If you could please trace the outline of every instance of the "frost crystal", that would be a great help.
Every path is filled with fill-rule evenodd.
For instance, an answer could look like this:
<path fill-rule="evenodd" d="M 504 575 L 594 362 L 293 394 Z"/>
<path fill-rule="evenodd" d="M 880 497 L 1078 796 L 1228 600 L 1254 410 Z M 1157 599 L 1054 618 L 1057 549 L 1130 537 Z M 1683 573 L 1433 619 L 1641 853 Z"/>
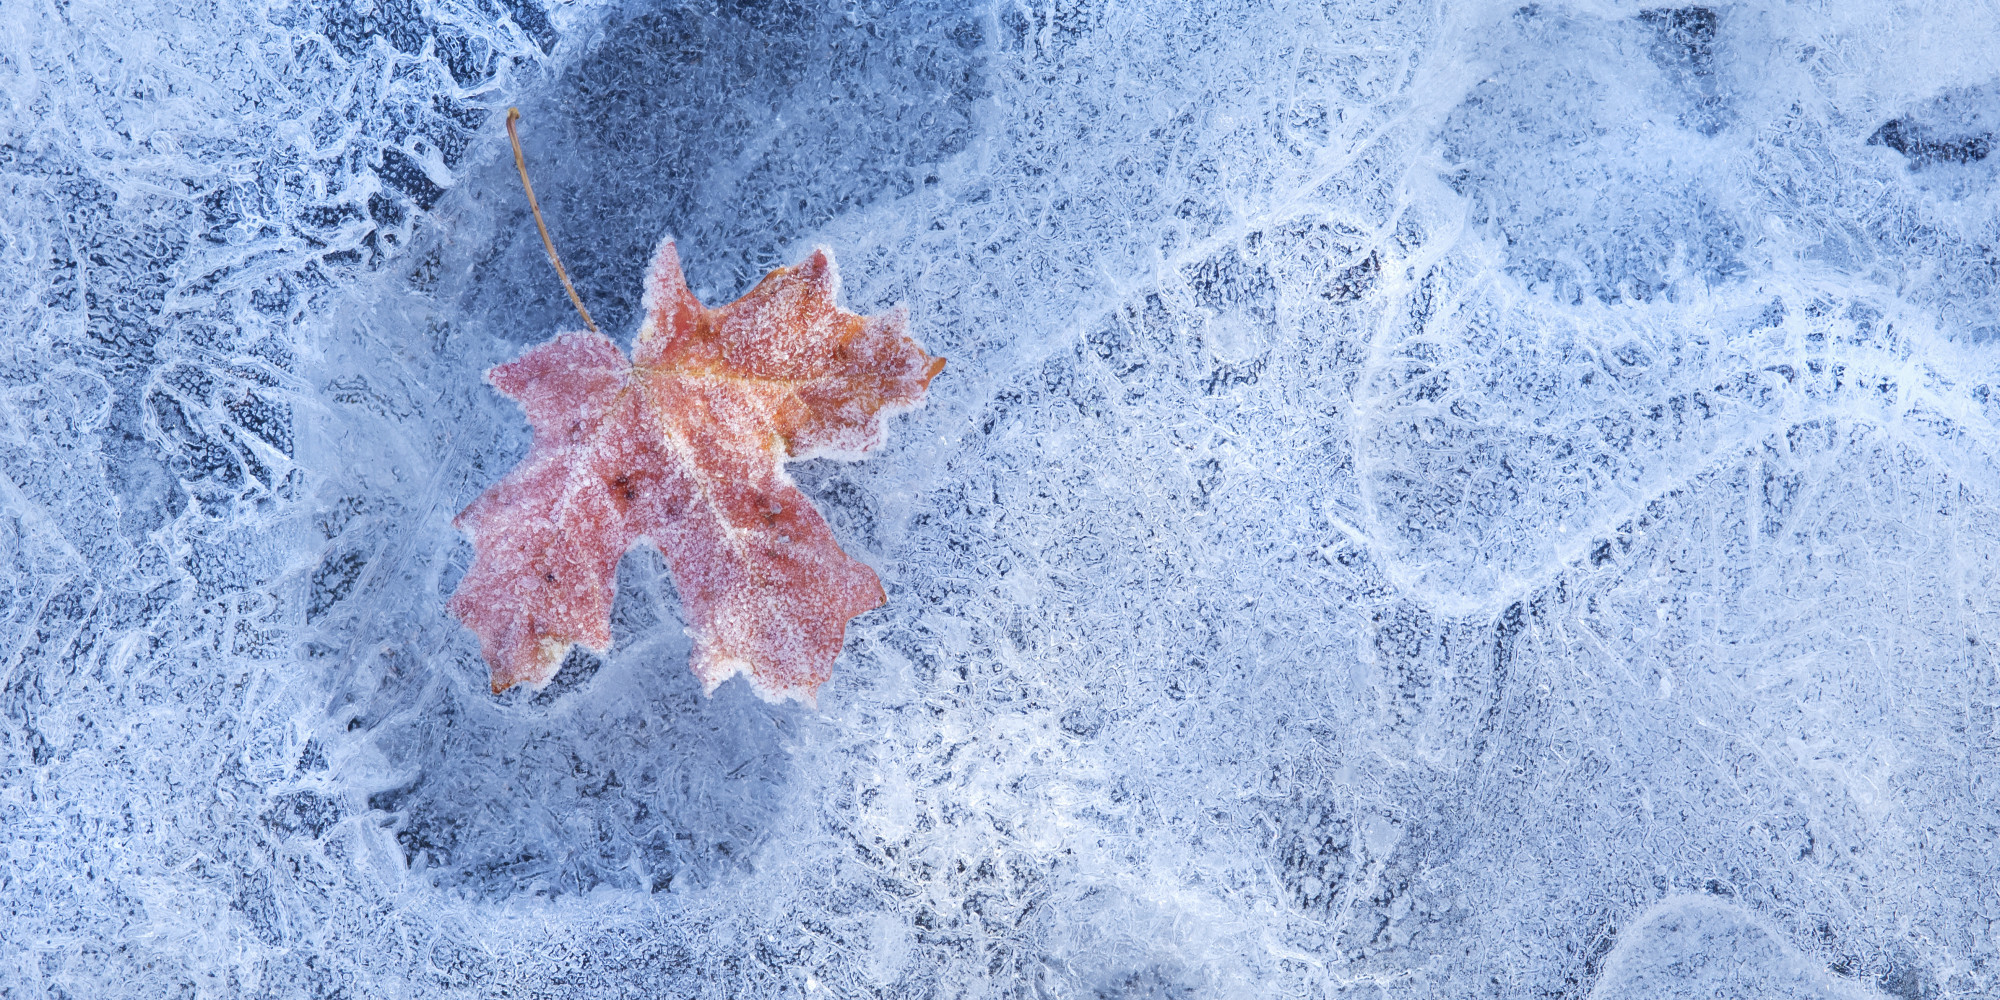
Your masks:
<path fill-rule="evenodd" d="M 30 997 L 1647 997 L 1985 998 L 1999 995 L 2000 649 L 2000 20 L 1959 0 L 1665 6 L 1628 0 L 770 3 L 433 0 L 8 2 L 0 13 L 0 575 L 0 995 Z M 571 650 L 544 688 L 492 695 L 479 644 L 448 610 L 476 555 L 451 519 L 535 448 L 518 406 L 479 378 L 574 323 L 522 201 L 497 110 L 521 104 L 544 208 L 584 299 L 607 330 L 639 329 L 648 254 L 671 231 L 701 302 L 727 303 L 820 244 L 836 251 L 857 314 L 909 303 L 909 335 L 953 366 L 870 460 L 785 466 L 842 550 L 878 572 L 889 603 L 855 620 L 817 711 L 692 677 L 691 601 L 656 548 L 634 546 L 611 575 L 606 653 Z"/>

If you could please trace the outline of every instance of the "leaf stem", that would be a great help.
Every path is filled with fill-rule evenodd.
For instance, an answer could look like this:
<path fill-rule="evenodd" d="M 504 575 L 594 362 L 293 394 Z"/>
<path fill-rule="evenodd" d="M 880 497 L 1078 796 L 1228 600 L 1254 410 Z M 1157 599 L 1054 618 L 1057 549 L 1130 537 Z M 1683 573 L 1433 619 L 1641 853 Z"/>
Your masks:
<path fill-rule="evenodd" d="M 548 256 L 571 301 L 591 332 L 598 333 L 598 329 L 573 286 L 557 253 L 544 220 L 525 166 L 525 161 L 516 125 L 520 115 L 518 108 L 510 107 L 507 115 L 506 126 L 511 141 L 518 172 Z"/>

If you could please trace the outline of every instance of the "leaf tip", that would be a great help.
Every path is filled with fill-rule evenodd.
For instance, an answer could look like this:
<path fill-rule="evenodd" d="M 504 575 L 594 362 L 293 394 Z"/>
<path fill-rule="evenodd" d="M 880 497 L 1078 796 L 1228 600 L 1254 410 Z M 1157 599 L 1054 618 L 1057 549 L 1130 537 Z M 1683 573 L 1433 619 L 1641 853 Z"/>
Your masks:
<path fill-rule="evenodd" d="M 679 259 L 675 239 L 669 235 L 659 243 L 649 264 L 642 296 L 642 306 L 649 313 L 681 305 L 682 299 L 691 297 Z"/>
<path fill-rule="evenodd" d="M 697 638 L 697 651 L 690 666 L 702 685 L 704 696 L 712 697 L 722 684 L 739 675 L 743 676 L 760 701 L 770 704 L 782 704 L 789 700 L 817 709 L 817 692 L 829 679 L 823 672 L 815 676 L 774 678 L 770 671 L 758 669 L 757 665 L 741 657 L 704 652 Z M 832 666 L 830 658 L 825 666 Z"/>

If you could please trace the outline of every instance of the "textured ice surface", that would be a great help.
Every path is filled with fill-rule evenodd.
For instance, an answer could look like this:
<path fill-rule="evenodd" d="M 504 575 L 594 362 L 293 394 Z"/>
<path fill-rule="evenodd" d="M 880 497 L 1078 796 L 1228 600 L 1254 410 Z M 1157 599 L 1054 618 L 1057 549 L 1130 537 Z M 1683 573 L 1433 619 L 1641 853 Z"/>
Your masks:
<path fill-rule="evenodd" d="M 0 4 L 0 615 L 0 996 L 1962 997 L 2000 994 L 2000 157 L 2000 22 L 1985 3 L 1836 2 L 1668 8 L 1627 3 L 560 4 L 529 0 L 54 3 Z M 720 303 L 817 242 L 838 251 L 851 309 L 909 303 L 913 335 L 952 364 L 875 459 L 794 467 L 847 549 L 883 575 L 890 605 L 858 620 L 818 711 L 763 705 L 740 683 L 701 698 L 674 596 L 656 555 L 624 560 L 608 657 L 574 656 L 547 690 L 490 696 L 474 640 L 443 609 L 471 554 L 449 518 L 526 451 L 526 422 L 479 375 L 573 322 L 521 203 L 495 110 L 517 102 L 553 228 L 599 321 L 629 337 L 649 247 L 675 233 L 697 294 Z"/>

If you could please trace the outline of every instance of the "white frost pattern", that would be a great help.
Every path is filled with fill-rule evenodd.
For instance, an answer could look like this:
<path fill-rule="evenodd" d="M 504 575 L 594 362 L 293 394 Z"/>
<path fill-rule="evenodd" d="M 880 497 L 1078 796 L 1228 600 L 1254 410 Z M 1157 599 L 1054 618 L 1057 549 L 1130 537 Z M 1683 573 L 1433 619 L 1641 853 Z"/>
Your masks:
<path fill-rule="evenodd" d="M 1988 997 L 2000 990 L 2000 607 L 2000 155 L 2000 21 L 1977 2 L 1660 6 L 1623 2 L 546 4 L 538 0 L 21 2 L 0 11 L 0 943 L 0 996 L 855 996 Z M 816 711 L 763 705 L 740 683 L 702 698 L 665 570 L 644 552 L 623 565 L 610 656 L 575 655 L 548 690 L 491 698 L 475 643 L 443 610 L 470 555 L 449 518 L 526 450 L 526 426 L 480 373 L 573 322 L 519 198 L 495 110 L 517 102 L 550 222 L 593 315 L 629 339 L 648 250 L 673 233 L 699 297 L 719 304 L 817 243 L 840 254 L 847 307 L 870 314 L 906 301 L 914 337 L 951 365 L 870 461 L 792 466 L 846 548 L 883 575 L 889 607 L 860 619 Z"/>

